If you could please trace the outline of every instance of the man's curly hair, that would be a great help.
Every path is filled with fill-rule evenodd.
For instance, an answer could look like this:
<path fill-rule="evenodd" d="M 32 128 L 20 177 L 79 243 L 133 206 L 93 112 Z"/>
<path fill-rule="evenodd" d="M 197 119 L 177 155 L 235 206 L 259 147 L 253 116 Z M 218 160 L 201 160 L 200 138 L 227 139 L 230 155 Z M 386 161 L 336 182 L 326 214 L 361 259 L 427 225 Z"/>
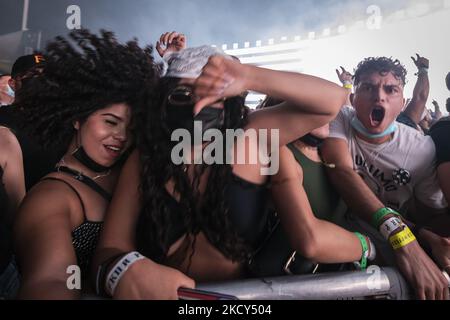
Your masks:
<path fill-rule="evenodd" d="M 88 30 L 84 29 L 71 32 L 68 39 L 59 36 L 52 42 L 48 44 L 45 54 L 45 65 L 42 71 L 35 71 L 28 84 L 20 90 L 20 98 L 17 104 L 24 122 L 24 127 L 31 135 L 36 137 L 44 146 L 67 145 L 70 141 L 74 134 L 73 122 L 77 120 L 83 121 L 93 113 L 112 104 L 119 103 L 127 103 L 133 111 L 143 104 L 153 104 L 153 97 L 159 78 L 159 67 L 154 63 L 153 48 L 149 46 L 141 48 L 136 39 L 125 44 L 120 44 L 112 32 L 102 30 L 99 36 L 92 33 Z"/>
<path fill-rule="evenodd" d="M 386 75 L 390 72 L 399 80 L 401 80 L 403 85 L 407 84 L 406 83 L 406 79 L 407 71 L 400 61 L 396 59 L 385 57 L 371 57 L 366 59 L 359 63 L 354 73 L 354 85 L 357 86 L 360 82 L 363 75 L 378 73 L 382 75 Z"/>

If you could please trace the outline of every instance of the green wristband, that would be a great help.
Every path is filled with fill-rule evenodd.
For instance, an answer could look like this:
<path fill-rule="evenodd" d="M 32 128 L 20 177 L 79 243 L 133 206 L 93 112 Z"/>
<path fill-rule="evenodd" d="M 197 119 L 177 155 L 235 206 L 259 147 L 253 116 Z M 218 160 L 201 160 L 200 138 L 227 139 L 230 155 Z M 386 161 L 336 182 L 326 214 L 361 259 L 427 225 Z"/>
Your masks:
<path fill-rule="evenodd" d="M 375 213 L 372 218 L 372 226 L 376 229 L 378 230 L 381 224 L 381 220 L 386 216 L 392 214 L 399 216 L 401 216 L 399 213 L 392 209 L 387 207 L 383 208 L 382 208 L 375 212 Z"/>
<path fill-rule="evenodd" d="M 357 232 L 355 232 L 355 235 L 359 238 L 362 248 L 362 255 L 361 260 L 359 263 L 361 270 L 366 270 L 367 266 L 367 262 L 368 250 L 369 250 L 368 245 L 366 238 L 361 234 Z"/>

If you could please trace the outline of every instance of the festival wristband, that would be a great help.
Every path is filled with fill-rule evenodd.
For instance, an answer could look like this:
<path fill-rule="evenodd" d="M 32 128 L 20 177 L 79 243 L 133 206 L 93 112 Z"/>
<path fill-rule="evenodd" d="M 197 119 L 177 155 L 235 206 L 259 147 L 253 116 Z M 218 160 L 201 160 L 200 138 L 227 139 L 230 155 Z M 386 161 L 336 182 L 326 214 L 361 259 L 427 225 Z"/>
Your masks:
<path fill-rule="evenodd" d="M 396 250 L 400 249 L 407 246 L 408 245 L 414 241 L 416 241 L 416 237 L 414 235 L 408 227 L 407 226 L 404 230 L 396 234 L 389 238 L 390 243 L 393 249 Z"/>
<path fill-rule="evenodd" d="M 382 219 L 388 215 L 393 214 L 399 216 L 400 216 L 400 214 L 391 208 L 386 207 L 380 209 L 375 212 L 372 218 L 372 226 L 378 230 L 382 223 L 383 222 Z"/>
<path fill-rule="evenodd" d="M 429 70 L 429 68 L 423 67 L 421 68 L 420 68 L 417 74 L 418 75 L 424 74 L 428 74 Z"/>
<path fill-rule="evenodd" d="M 368 254 L 369 249 L 366 237 L 361 234 L 357 232 L 355 232 L 355 234 L 358 238 L 360 241 L 362 248 L 362 253 L 361 260 L 359 263 L 359 267 L 362 269 L 360 270 L 365 270 L 367 267 L 367 259 L 369 252 Z"/>
<path fill-rule="evenodd" d="M 388 240 L 392 233 L 398 229 L 402 229 L 407 226 L 406 225 L 399 217 L 395 216 L 390 218 L 383 222 L 379 229 L 380 232 L 386 240 Z"/>
<path fill-rule="evenodd" d="M 343 87 L 347 89 L 353 89 L 353 84 L 349 83 L 348 84 L 344 84 Z"/>
<path fill-rule="evenodd" d="M 116 263 L 109 273 L 106 279 L 105 288 L 106 292 L 112 297 L 114 296 L 115 290 L 121 278 L 129 268 L 135 263 L 140 260 L 145 259 L 139 252 L 134 251 L 129 253 L 126 255 Z"/>
<path fill-rule="evenodd" d="M 376 248 L 374 244 L 370 238 L 368 237 L 366 237 L 368 242 L 369 247 L 367 259 L 369 261 L 374 261 L 376 257 Z"/>

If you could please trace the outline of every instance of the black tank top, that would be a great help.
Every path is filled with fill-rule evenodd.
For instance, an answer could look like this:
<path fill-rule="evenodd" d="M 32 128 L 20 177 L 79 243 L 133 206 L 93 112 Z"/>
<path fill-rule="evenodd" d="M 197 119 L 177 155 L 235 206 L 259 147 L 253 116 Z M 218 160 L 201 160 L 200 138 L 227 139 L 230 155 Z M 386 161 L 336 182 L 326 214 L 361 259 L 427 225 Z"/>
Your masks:
<path fill-rule="evenodd" d="M 90 266 L 99 238 L 103 226 L 103 222 L 92 222 L 87 219 L 85 208 L 83 201 L 79 193 L 71 184 L 64 180 L 52 177 L 48 177 L 41 180 L 60 181 L 69 187 L 74 192 L 78 198 L 82 207 L 84 219 L 83 223 L 72 231 L 72 242 L 77 258 L 78 265 L 82 271 L 83 279 L 90 273 Z M 90 178 L 78 172 L 66 167 L 60 167 L 58 172 L 63 172 L 69 175 L 75 179 L 83 183 L 99 194 L 109 203 L 111 200 L 111 195 L 102 188 Z"/>
<path fill-rule="evenodd" d="M 4 168 L 0 167 L 0 275 L 9 263 L 12 255 L 11 223 L 8 211 L 9 202 L 5 187 L 3 183 L 3 169 Z"/>
<path fill-rule="evenodd" d="M 236 175 L 232 174 L 230 183 L 227 186 L 224 193 L 226 204 L 229 210 L 228 214 L 233 227 L 239 236 L 244 240 L 251 250 L 256 249 L 261 241 L 265 238 L 270 230 L 270 217 L 269 202 L 270 198 L 268 185 L 257 185 L 244 180 Z M 189 231 L 184 222 L 183 215 L 186 214 L 179 203 L 165 190 L 164 195 L 169 211 L 169 215 L 167 218 L 168 237 L 169 247 L 173 244 Z M 159 259 L 162 253 L 148 243 L 141 243 L 138 239 L 138 249 L 151 253 L 149 258 L 154 259 Z M 151 248 L 148 250 L 143 248 Z"/>

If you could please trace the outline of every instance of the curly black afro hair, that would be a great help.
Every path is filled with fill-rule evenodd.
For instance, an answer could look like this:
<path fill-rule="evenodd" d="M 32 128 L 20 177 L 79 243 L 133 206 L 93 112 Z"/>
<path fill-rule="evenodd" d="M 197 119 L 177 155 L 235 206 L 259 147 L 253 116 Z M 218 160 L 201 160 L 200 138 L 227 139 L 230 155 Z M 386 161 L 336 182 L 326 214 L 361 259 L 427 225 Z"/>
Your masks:
<path fill-rule="evenodd" d="M 361 76 L 377 72 L 383 75 L 392 72 L 397 79 L 401 80 L 403 85 L 407 84 L 406 83 L 406 79 L 407 71 L 404 67 L 399 60 L 386 57 L 371 57 L 366 59 L 359 63 L 355 71 L 354 76 L 354 83 L 356 87 L 361 81 Z"/>
<path fill-rule="evenodd" d="M 115 103 L 127 103 L 134 111 L 152 103 L 158 83 L 160 71 L 153 58 L 153 48 L 149 46 L 141 48 L 136 39 L 125 44 L 120 44 L 112 32 L 102 30 L 99 36 L 92 33 L 88 30 L 83 29 L 70 33 L 69 39 L 58 37 L 48 45 L 45 54 L 45 65 L 43 70 L 35 70 L 28 84 L 20 90 L 17 105 L 22 115 L 25 129 L 45 146 L 64 145 L 69 143 L 74 133 L 73 122 L 77 120 L 83 120 L 96 111 Z"/>

